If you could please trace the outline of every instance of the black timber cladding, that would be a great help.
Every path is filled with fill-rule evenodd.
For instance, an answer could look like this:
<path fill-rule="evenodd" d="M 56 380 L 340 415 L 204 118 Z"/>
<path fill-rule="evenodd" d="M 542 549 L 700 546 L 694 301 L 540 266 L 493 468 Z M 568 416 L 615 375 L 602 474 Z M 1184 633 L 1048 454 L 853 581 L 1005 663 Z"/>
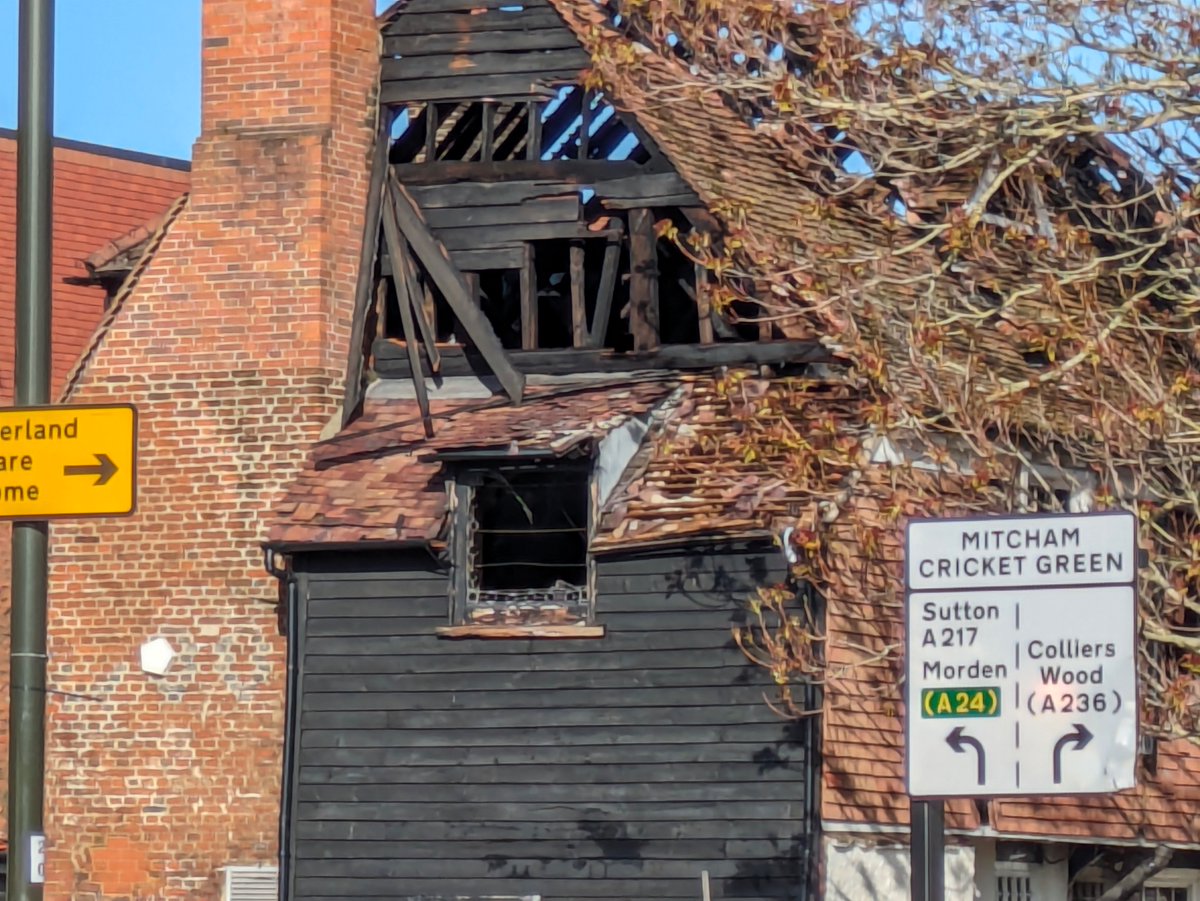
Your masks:
<path fill-rule="evenodd" d="M 516 98 L 553 94 L 550 85 L 571 82 L 590 64 L 590 57 L 545 0 L 412 0 L 392 22 L 385 26 L 380 101 L 386 104 L 426 101 Z"/>
<path fill-rule="evenodd" d="M 808 724 L 781 721 L 763 701 L 770 677 L 747 661 L 731 641 L 730 620 L 740 620 L 755 585 L 777 581 L 781 574 L 778 550 L 725 549 L 598 559 L 597 620 L 608 632 L 602 640 L 447 641 L 434 635 L 448 620 L 447 575 L 425 554 L 322 554 L 296 559 L 302 599 L 298 632 L 298 712 L 291 747 L 290 869 L 293 899 L 510 897 L 643 899 L 700 897 L 701 871 L 710 872 L 714 898 L 802 898 L 816 838 L 811 822 Z"/>

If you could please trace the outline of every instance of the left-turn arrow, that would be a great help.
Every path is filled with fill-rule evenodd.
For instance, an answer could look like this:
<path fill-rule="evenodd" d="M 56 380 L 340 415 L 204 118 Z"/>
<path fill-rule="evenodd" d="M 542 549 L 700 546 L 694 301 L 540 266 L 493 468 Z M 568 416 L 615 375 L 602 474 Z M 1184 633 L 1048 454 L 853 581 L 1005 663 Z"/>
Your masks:
<path fill-rule="evenodd" d="M 960 726 L 952 730 L 950 734 L 946 737 L 946 741 L 956 753 L 965 753 L 966 746 L 972 747 L 977 755 L 977 781 L 980 786 L 984 785 L 986 781 L 985 751 L 981 743 L 975 738 L 964 734 L 964 728 Z"/>
<path fill-rule="evenodd" d="M 64 466 L 64 475 L 71 476 L 82 476 L 93 475 L 97 477 L 94 485 L 105 485 L 119 469 L 106 454 L 98 453 L 93 455 L 98 463 L 91 465 Z"/>

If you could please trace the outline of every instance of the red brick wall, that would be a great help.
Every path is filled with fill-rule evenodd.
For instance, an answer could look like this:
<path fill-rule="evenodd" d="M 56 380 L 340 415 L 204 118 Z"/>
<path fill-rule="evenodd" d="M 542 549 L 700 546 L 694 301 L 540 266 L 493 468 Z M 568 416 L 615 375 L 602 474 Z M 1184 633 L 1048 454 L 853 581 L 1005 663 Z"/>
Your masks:
<path fill-rule="evenodd" d="M 373 129 L 378 50 L 373 0 L 204 0 L 203 134 L 195 149 L 192 199 L 94 355 L 72 398 L 73 402 L 134 402 L 140 411 L 138 511 L 129 519 L 59 524 L 54 527 L 51 593 L 50 680 L 59 693 L 50 699 L 47 825 L 49 847 L 47 898 L 216 898 L 223 865 L 275 862 L 284 679 L 275 581 L 262 570 L 260 514 L 293 474 L 307 446 L 338 414 Z M 157 635 L 169 638 L 181 655 L 164 679 L 140 673 L 137 647 Z"/>

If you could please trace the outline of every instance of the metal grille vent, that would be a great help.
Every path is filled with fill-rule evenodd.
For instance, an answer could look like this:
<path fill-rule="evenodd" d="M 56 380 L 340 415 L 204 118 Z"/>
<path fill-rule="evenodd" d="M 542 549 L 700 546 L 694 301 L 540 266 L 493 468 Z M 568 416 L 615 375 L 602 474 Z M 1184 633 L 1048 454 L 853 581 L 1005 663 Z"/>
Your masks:
<path fill-rule="evenodd" d="M 278 901 L 278 868 L 262 866 L 233 866 L 225 868 L 225 884 L 224 901 Z"/>
<path fill-rule="evenodd" d="M 1032 882 L 1030 875 L 1006 875 L 997 876 L 997 901 L 1033 901 Z"/>

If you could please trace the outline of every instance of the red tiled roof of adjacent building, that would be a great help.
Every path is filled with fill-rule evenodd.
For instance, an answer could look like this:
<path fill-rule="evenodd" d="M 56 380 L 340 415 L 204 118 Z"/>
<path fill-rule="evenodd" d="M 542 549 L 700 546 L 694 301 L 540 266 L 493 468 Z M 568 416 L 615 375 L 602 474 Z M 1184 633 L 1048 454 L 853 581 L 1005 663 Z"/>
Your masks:
<path fill-rule="evenodd" d="M 53 383 L 56 390 L 89 340 L 103 313 L 105 291 L 101 286 L 66 282 L 90 277 L 84 260 L 113 240 L 157 219 L 188 187 L 191 178 L 187 162 L 67 141 L 56 141 L 54 150 L 53 343 Z M 15 299 L 16 207 L 16 141 L 14 133 L 0 129 L 0 401 L 12 398 L 13 320 Z"/>

